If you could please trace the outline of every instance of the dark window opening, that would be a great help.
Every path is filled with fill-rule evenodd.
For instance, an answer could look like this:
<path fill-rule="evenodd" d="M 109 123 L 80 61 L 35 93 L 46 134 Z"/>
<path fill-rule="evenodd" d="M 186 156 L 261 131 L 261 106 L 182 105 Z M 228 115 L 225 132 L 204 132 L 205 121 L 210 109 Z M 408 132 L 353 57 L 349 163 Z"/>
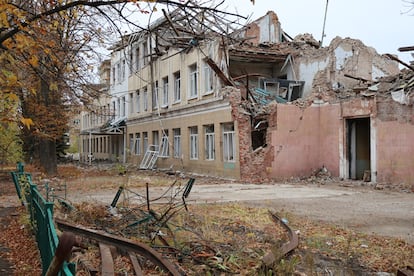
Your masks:
<path fill-rule="evenodd" d="M 266 139 L 267 134 L 268 122 L 265 120 L 254 120 L 253 128 L 251 133 L 252 145 L 253 150 L 255 150 L 258 148 L 267 146 Z"/>

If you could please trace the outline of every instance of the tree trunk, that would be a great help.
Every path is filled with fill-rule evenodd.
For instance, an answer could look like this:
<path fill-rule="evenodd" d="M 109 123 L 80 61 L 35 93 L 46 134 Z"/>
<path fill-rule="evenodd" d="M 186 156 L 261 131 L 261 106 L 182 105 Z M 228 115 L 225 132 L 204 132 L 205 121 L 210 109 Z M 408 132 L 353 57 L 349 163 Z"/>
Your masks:
<path fill-rule="evenodd" d="M 39 153 L 40 165 L 48 176 L 57 175 L 57 161 L 56 146 L 56 142 L 50 140 L 40 139 L 39 144 Z"/>

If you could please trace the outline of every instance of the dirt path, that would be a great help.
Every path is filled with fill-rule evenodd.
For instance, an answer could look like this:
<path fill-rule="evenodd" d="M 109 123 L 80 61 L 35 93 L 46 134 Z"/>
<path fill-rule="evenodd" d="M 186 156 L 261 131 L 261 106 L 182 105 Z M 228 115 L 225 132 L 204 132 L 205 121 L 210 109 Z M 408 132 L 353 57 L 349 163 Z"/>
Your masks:
<path fill-rule="evenodd" d="M 16 208 L 20 205 L 9 173 L 1 172 L 0 175 L 0 233 L 2 233 L 9 224 L 11 217 L 16 212 Z M 0 275 L 13 275 L 13 270 L 12 265 L 5 257 L 9 249 L 0 243 Z"/>

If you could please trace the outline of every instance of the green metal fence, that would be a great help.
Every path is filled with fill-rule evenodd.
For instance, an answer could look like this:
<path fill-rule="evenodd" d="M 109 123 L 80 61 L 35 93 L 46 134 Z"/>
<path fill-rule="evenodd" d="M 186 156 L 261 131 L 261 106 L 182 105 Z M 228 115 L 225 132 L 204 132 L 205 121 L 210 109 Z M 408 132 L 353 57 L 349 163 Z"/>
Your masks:
<path fill-rule="evenodd" d="M 45 275 L 54 256 L 59 241 L 53 221 L 53 209 L 54 203 L 46 201 L 39 191 L 36 185 L 32 183 L 32 178 L 30 173 L 24 172 L 24 168 L 23 164 L 19 162 L 17 165 L 17 171 L 11 173 L 16 190 L 20 200 L 26 208 L 30 215 L 31 224 L 34 230 L 42 261 L 42 267 L 43 275 Z M 58 275 L 75 275 L 75 264 L 64 262 Z"/>

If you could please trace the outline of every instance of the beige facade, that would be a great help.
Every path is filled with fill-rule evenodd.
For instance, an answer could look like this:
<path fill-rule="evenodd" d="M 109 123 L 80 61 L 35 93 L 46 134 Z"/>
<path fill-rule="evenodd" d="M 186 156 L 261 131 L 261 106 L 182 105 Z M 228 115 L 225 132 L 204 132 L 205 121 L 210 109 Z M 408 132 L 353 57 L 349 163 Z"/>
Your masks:
<path fill-rule="evenodd" d="M 169 21 L 161 20 L 148 30 L 126 36 L 113 48 L 110 69 L 109 99 L 105 101 L 111 119 L 83 128 L 84 152 L 91 163 L 90 156 L 129 164 L 142 169 L 154 168 L 195 173 L 257 182 L 309 173 L 308 164 L 328 167 L 325 163 L 321 165 L 310 158 L 301 160 L 306 171 L 296 170 L 303 151 L 298 145 L 315 149 L 316 137 L 320 132 L 312 128 L 314 120 L 320 120 L 307 105 L 319 105 L 329 102 L 338 103 L 358 92 L 361 82 L 372 83 L 381 77 L 398 73 L 398 65 L 386 57 L 378 54 L 358 40 L 335 38 L 328 47 L 323 48 L 309 35 L 297 36 L 294 40 L 284 33 L 275 13 L 270 12 L 240 30 L 226 35 L 204 34 L 179 36 L 179 31 L 189 26 L 180 25 L 180 19 Z M 360 128 L 366 127 L 366 121 L 349 121 Z M 340 167 L 343 171 L 345 166 L 329 167 L 335 175 Z M 322 126 L 328 128 L 335 123 L 328 121 Z M 337 160 L 336 155 L 331 154 L 326 160 Z M 302 121 L 307 122 L 302 132 Z M 327 117 L 332 119 L 333 110 Z M 308 156 L 318 155 L 313 151 Z M 337 147 L 347 146 L 343 143 Z M 341 176 L 349 177 L 341 172 Z"/>
<path fill-rule="evenodd" d="M 128 81 L 128 85 L 130 106 L 127 120 L 128 154 L 128 162 L 140 166 L 149 145 L 154 145 L 159 152 L 156 167 L 161 168 L 170 168 L 180 171 L 188 171 L 205 174 L 235 178 L 240 178 L 240 172 L 237 151 L 238 145 L 237 134 L 237 125 L 233 124 L 232 111 L 229 102 L 221 93 L 222 86 L 219 79 L 210 67 L 205 61 L 207 57 L 220 62 L 218 43 L 214 41 L 200 44 L 200 48 L 195 48 L 185 51 L 172 48 L 161 57 L 144 64 L 139 64 L 139 52 L 146 47 L 141 45 L 148 40 L 138 41 L 131 46 L 132 51 L 136 56 L 133 60 L 134 65 Z M 223 140 L 231 139 L 231 145 Z M 231 149 L 230 158 L 228 153 Z"/>

